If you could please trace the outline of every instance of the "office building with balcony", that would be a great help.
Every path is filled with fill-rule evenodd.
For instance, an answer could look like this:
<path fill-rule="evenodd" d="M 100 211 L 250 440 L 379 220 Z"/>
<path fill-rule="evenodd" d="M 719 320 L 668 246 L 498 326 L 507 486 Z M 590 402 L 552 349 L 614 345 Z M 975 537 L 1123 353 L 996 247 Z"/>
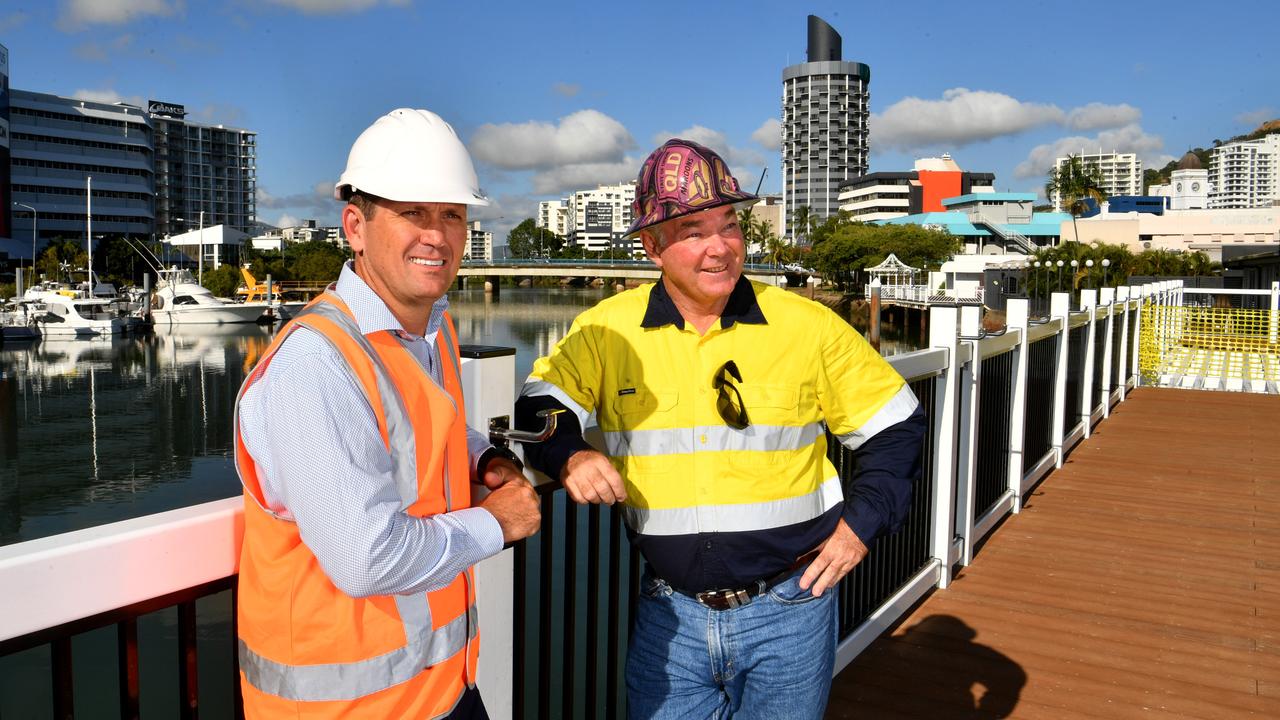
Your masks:
<path fill-rule="evenodd" d="M 493 233 L 482 228 L 480 220 L 468 222 L 468 242 L 464 249 L 464 259 L 478 261 L 488 261 L 493 259 Z"/>
<path fill-rule="evenodd" d="M 1234 209 L 1267 208 L 1280 204 L 1280 133 L 1274 133 L 1258 139 L 1228 143 L 1213 149 L 1210 159 L 1209 179 L 1212 189 L 1209 198 L 1209 209 Z"/>
<path fill-rule="evenodd" d="M 945 153 L 941 158 L 925 158 L 916 160 L 913 172 L 876 172 L 848 180 L 840 185 L 839 210 L 848 212 L 855 221 L 872 222 L 928 212 L 945 212 L 942 200 L 963 195 L 994 192 L 994 173 L 966 173 Z"/>
<path fill-rule="evenodd" d="M 797 208 L 808 206 L 813 218 L 824 219 L 838 212 L 840 184 L 866 173 L 868 166 L 868 129 L 870 68 L 866 64 L 842 60 L 842 37 L 822 19 L 809 15 L 807 62 L 786 67 L 783 72 L 782 117 L 782 155 L 786 232 L 790 233 Z"/>
<path fill-rule="evenodd" d="M 561 200 L 540 201 L 538 216 L 536 220 L 536 226 L 554 233 L 562 237 L 568 236 L 568 213 L 567 200 Z"/>
<path fill-rule="evenodd" d="M 618 252 L 629 253 L 643 248 L 638 239 L 624 240 L 623 236 L 632 222 L 632 204 L 635 198 L 636 186 L 634 180 L 618 184 L 603 185 L 591 190 L 583 190 L 575 192 L 563 200 L 565 208 L 565 236 L 569 243 L 581 246 L 589 252 Z"/>
<path fill-rule="evenodd" d="M 55 237 L 84 239 L 89 229 L 87 216 L 92 213 L 92 235 L 128 235 L 148 238 L 154 229 L 153 131 L 144 109 L 122 104 L 108 104 L 16 89 L 9 92 L 9 118 L 11 198 L 7 208 L 13 213 L 10 237 L 5 248 L 10 257 L 30 258 L 31 234 L 35 224 L 37 252 Z"/>
<path fill-rule="evenodd" d="M 1088 153 L 1082 150 L 1077 156 L 1085 167 L 1096 167 L 1101 177 L 1101 188 L 1108 196 L 1113 195 L 1136 196 L 1141 195 L 1143 190 L 1142 179 L 1143 173 L 1142 164 L 1135 153 L 1106 152 Z M 1061 198 L 1055 194 L 1050 200 L 1057 210 L 1063 211 Z M 1060 169 L 1068 163 L 1069 157 L 1057 157 L 1054 168 Z"/>
<path fill-rule="evenodd" d="M 196 229 L 203 225 L 224 225 L 245 233 L 253 233 L 256 214 L 256 133 L 250 130 L 188 122 L 184 106 L 152 100 L 147 110 L 154 132 L 156 201 L 155 206 L 155 233 L 161 237 Z"/>

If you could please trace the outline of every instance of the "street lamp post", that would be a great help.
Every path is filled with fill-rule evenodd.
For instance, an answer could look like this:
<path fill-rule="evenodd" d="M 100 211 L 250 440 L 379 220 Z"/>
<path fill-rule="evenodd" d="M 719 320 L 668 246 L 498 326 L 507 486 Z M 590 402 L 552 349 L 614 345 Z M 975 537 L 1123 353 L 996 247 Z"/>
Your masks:
<path fill-rule="evenodd" d="M 35 269 L 36 247 L 38 216 L 38 212 L 36 208 L 26 204 L 14 201 L 13 205 L 17 207 L 21 207 L 29 210 L 32 214 L 32 252 L 31 256 L 32 268 L 32 281 L 34 282 L 36 272 Z"/>
<path fill-rule="evenodd" d="M 1039 296 L 1045 294 L 1042 286 L 1039 280 L 1040 269 L 1044 263 L 1036 259 L 1033 264 L 1034 269 L 1033 274 L 1033 279 L 1035 280 L 1037 301 Z M 1040 304 L 1038 301 L 1037 306 Z"/>
<path fill-rule="evenodd" d="M 1109 286 L 1107 276 L 1109 267 L 1111 262 L 1108 258 L 1104 258 L 1101 262 L 1103 268 L 1104 280 L 1103 286 Z"/>
<path fill-rule="evenodd" d="M 1095 264 L 1092 259 L 1087 259 L 1085 263 L 1086 267 L 1089 271 L 1087 275 L 1089 279 L 1091 287 L 1091 271 Z"/>
<path fill-rule="evenodd" d="M 1076 279 L 1075 277 L 1076 271 L 1079 265 L 1079 261 L 1075 259 L 1070 260 L 1071 271 L 1071 275 L 1072 287 L 1071 292 L 1074 294 L 1076 290 Z"/>
<path fill-rule="evenodd" d="M 1061 287 L 1061 274 L 1062 268 L 1065 264 L 1063 260 L 1057 260 L 1056 263 L 1057 273 L 1055 281 L 1055 290 L 1060 292 L 1062 288 Z"/>

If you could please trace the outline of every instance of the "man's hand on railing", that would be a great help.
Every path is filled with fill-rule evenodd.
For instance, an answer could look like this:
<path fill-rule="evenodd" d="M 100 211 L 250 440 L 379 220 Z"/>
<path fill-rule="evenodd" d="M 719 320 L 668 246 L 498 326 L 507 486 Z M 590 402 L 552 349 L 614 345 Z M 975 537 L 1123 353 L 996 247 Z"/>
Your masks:
<path fill-rule="evenodd" d="M 540 509 L 537 494 L 528 480 L 522 476 L 517 479 L 510 479 L 491 492 L 478 505 L 489 511 L 497 520 L 503 532 L 504 544 L 520 540 L 531 536 L 539 530 L 541 522 Z"/>
<path fill-rule="evenodd" d="M 582 504 L 611 504 L 626 500 L 625 486 L 617 470 L 601 452 L 593 450 L 582 450 L 570 456 L 562 471 L 562 482 L 573 501 Z"/>

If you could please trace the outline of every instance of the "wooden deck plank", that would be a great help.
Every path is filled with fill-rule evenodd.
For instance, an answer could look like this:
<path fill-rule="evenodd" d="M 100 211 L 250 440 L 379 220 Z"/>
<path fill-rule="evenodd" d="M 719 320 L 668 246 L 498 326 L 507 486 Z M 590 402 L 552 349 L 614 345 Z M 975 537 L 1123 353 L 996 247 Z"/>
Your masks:
<path fill-rule="evenodd" d="M 1021 514 L 1007 519 L 947 590 L 934 592 L 894 632 L 877 640 L 836 678 L 826 718 L 1219 718 L 1280 717 L 1280 440 L 1280 399 L 1271 396 L 1143 388 L 1136 390 L 1032 492 Z"/>

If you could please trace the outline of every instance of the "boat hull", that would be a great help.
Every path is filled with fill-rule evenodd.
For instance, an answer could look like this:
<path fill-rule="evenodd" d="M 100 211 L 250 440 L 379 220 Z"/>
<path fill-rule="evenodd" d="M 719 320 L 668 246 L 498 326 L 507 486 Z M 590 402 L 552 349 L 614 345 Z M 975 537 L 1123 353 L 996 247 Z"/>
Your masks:
<path fill-rule="evenodd" d="M 171 309 L 151 311 L 154 325 L 214 325 L 240 323 L 256 323 L 268 308 L 266 304 L 229 304 L 222 305 L 194 305 L 178 306 Z"/>

